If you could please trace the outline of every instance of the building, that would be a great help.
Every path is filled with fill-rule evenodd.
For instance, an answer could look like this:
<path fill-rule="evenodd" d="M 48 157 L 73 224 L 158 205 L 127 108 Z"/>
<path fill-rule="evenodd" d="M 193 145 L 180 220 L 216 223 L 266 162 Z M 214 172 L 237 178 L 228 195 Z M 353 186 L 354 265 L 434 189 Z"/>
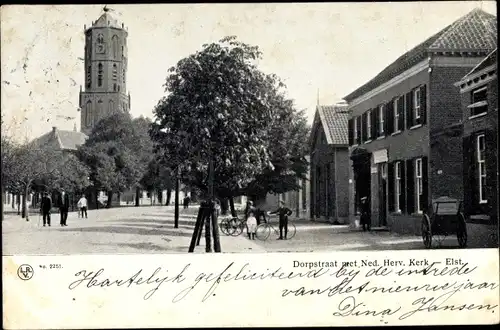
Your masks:
<path fill-rule="evenodd" d="M 344 223 L 348 221 L 349 213 L 349 189 L 348 132 L 348 119 L 347 104 L 341 103 L 331 106 L 317 106 L 309 141 L 311 149 L 310 162 L 310 220 L 328 221 L 334 223 Z"/>
<path fill-rule="evenodd" d="M 463 156 L 464 212 L 471 223 L 498 225 L 498 115 L 498 92 L 497 69 L 497 50 L 495 49 L 492 53 L 459 81 L 455 84 L 460 90 L 463 114 Z"/>
<path fill-rule="evenodd" d="M 123 23 L 120 25 L 116 19 L 111 15 L 108 9 L 104 7 L 104 13 L 89 27 L 84 26 L 85 42 L 85 54 L 84 58 L 85 68 L 85 89 L 80 88 L 79 102 L 81 111 L 81 131 L 89 135 L 96 122 L 116 112 L 130 112 L 130 92 L 127 96 L 126 80 L 128 60 L 127 39 L 128 33 Z"/>
<path fill-rule="evenodd" d="M 359 202 L 361 197 L 367 196 L 370 204 L 372 226 L 385 227 L 397 232 L 420 234 L 421 218 L 433 199 L 442 196 L 462 198 L 462 145 L 460 136 L 462 115 L 459 91 L 453 84 L 459 80 L 496 48 L 497 38 L 496 17 L 479 9 L 475 9 L 399 57 L 374 78 L 344 98 L 349 103 L 350 187 L 350 204 L 351 224 L 359 215 Z"/>

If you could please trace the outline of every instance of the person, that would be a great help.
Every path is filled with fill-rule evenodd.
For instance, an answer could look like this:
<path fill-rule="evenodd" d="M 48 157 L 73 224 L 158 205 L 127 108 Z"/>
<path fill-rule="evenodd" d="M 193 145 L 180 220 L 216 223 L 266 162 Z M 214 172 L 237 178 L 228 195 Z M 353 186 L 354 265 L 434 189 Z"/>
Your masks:
<path fill-rule="evenodd" d="M 367 230 L 370 231 L 371 224 L 370 213 L 370 209 L 368 201 L 368 199 L 366 196 L 361 198 L 361 205 L 360 203 L 361 214 L 360 221 L 364 232 L 365 231 Z"/>
<path fill-rule="evenodd" d="M 255 240 L 255 237 L 257 225 L 257 210 L 253 205 L 253 203 L 254 202 L 250 201 L 247 203 L 247 207 L 245 211 L 247 234 L 249 239 Z"/>
<path fill-rule="evenodd" d="M 45 192 L 41 200 L 40 212 L 41 212 L 43 219 L 43 225 L 45 228 L 46 224 L 51 227 L 51 219 L 50 214 L 52 206 L 52 201 L 47 192 Z"/>
<path fill-rule="evenodd" d="M 279 240 L 287 239 L 288 227 L 288 217 L 293 213 L 290 209 L 286 207 L 284 201 L 280 199 L 279 205 L 280 205 L 278 209 L 277 210 L 272 212 L 268 212 L 269 215 L 274 214 L 279 214 L 279 229 L 280 235 L 278 239 Z M 283 234 L 283 229 L 284 231 L 284 237 Z"/>
<path fill-rule="evenodd" d="M 82 195 L 78 202 L 77 201 L 77 206 L 79 210 L 78 210 L 81 215 L 82 219 L 85 214 L 85 218 L 87 218 L 87 200 L 85 196 L 86 195 Z"/>
<path fill-rule="evenodd" d="M 60 225 L 63 226 L 67 226 L 67 222 L 66 224 L 68 214 L 69 206 L 69 195 L 63 190 L 61 190 L 61 193 L 59 197 L 58 204 L 60 212 Z"/>

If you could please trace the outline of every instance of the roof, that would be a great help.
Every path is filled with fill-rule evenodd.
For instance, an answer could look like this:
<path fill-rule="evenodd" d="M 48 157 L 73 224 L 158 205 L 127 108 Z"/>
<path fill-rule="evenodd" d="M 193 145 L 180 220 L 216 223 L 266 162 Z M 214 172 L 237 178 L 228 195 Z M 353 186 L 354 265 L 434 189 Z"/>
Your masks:
<path fill-rule="evenodd" d="M 314 134 L 314 132 L 317 128 L 319 120 L 324 130 L 328 144 L 341 145 L 348 145 L 348 117 L 347 104 L 338 104 L 336 105 L 317 105 L 315 119 L 313 126 L 313 129 L 311 133 L 311 139 Z"/>
<path fill-rule="evenodd" d="M 92 27 L 112 27 L 121 29 L 122 27 L 119 23 L 117 19 L 110 13 L 110 9 L 109 9 L 105 7 L 104 9 L 104 13 L 100 16 L 98 20 L 93 23 Z"/>
<path fill-rule="evenodd" d="M 76 150 L 78 146 L 83 145 L 87 139 L 87 135 L 81 132 L 73 131 L 60 130 L 54 127 L 53 130 L 41 136 L 33 141 L 33 143 L 40 147 L 48 147 L 57 148 L 61 150 Z"/>
<path fill-rule="evenodd" d="M 467 78 L 489 67 L 497 64 L 497 49 L 496 49 L 492 52 L 482 61 L 475 67 L 465 76 L 461 79 L 463 80 L 467 80 Z"/>
<path fill-rule="evenodd" d="M 429 52 L 448 51 L 453 51 L 464 52 L 471 51 L 488 53 L 497 47 L 497 31 L 496 16 L 485 12 L 478 7 L 467 14 L 443 29 L 401 56 L 393 62 L 372 79 L 345 97 L 343 98 L 349 102 L 388 81 L 407 69 L 428 57 Z"/>

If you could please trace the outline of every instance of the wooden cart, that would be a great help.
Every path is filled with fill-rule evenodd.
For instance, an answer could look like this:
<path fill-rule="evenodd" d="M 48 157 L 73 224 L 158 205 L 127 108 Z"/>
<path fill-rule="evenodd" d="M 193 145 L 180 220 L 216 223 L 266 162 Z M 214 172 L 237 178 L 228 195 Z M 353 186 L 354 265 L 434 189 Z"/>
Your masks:
<path fill-rule="evenodd" d="M 448 197 L 441 197 L 433 201 L 432 206 L 429 210 L 430 214 L 424 213 L 422 218 L 421 231 L 424 244 L 426 248 L 431 248 L 433 236 L 443 236 L 456 235 L 457 237 L 459 248 L 465 248 L 467 243 L 467 233 L 465 217 L 461 210 L 462 202 L 456 199 Z"/>

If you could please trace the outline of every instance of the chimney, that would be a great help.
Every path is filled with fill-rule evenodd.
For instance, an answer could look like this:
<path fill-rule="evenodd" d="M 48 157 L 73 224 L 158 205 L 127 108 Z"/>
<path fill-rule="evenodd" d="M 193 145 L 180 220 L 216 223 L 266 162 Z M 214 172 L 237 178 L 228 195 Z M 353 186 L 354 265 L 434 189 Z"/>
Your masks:
<path fill-rule="evenodd" d="M 55 132 L 57 131 L 57 127 L 55 126 L 52 127 L 52 132 L 56 133 Z"/>

